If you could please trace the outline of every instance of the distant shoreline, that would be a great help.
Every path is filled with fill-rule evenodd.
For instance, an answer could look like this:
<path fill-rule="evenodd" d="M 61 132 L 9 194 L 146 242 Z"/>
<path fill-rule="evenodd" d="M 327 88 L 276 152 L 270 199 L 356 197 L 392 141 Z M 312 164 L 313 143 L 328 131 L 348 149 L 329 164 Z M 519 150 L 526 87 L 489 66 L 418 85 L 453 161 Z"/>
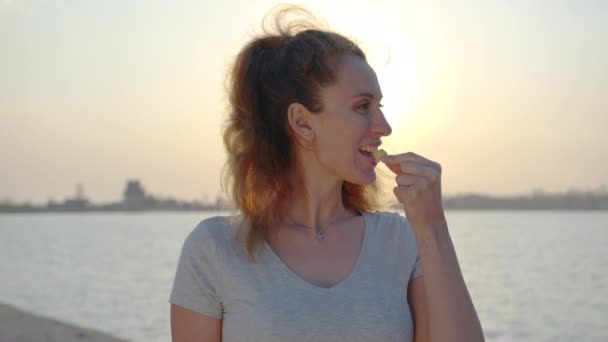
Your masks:
<path fill-rule="evenodd" d="M 602 191 L 598 192 L 573 192 L 552 194 L 540 192 L 525 195 L 502 197 L 498 197 L 480 194 L 464 194 L 452 196 L 445 196 L 442 200 L 444 209 L 449 211 L 466 210 L 485 211 L 483 210 L 554 211 L 587 210 L 592 211 L 608 210 L 608 192 Z M 180 212 L 213 212 L 234 210 L 230 202 L 218 199 L 216 205 L 193 202 L 182 202 L 174 199 L 166 200 L 158 200 L 152 197 L 142 197 L 135 200 L 129 197 L 120 202 L 97 205 L 83 198 L 66 200 L 63 204 L 50 203 L 44 206 L 27 203 L 18 204 L 8 203 L 0 203 L 0 214 L 5 213 L 104 213 L 108 212 L 115 213 Z M 390 208 L 398 210 L 402 208 L 402 204 L 396 203 L 392 204 L 386 203 Z"/>
<path fill-rule="evenodd" d="M 54 319 L 28 312 L 6 303 L 0 303 L 0 341 L 9 341 L 18 342 L 33 341 L 44 342 L 48 341 L 77 342 L 127 342 L 128 340 L 118 338 L 103 332 L 70 324 Z"/>
<path fill-rule="evenodd" d="M 219 212 L 231 212 L 227 210 L 222 210 L 62 210 L 33 210 L 11 211 L 0 211 L 0 215 L 31 214 L 110 214 L 115 213 L 136 214 L 159 213 L 196 213 Z M 572 211 L 586 211 L 595 212 L 608 211 L 608 208 L 525 208 L 509 208 L 489 207 L 485 208 L 481 207 L 474 208 L 468 207 L 457 207 L 453 208 L 444 208 L 446 212 L 471 211 L 519 211 L 523 212 L 530 211 L 544 211 L 548 212 L 553 211 L 561 211 L 565 212 Z M 392 206 L 386 210 L 401 210 L 402 206 Z"/>
<path fill-rule="evenodd" d="M 82 186 L 78 185 L 75 197 L 58 202 L 51 199 L 45 204 L 35 204 L 30 201 L 16 203 L 7 198 L 0 202 L 0 213 L 92 213 L 115 212 L 129 213 L 134 212 L 195 212 L 228 211 L 234 209 L 234 203 L 222 196 L 218 196 L 214 202 L 201 201 L 197 200 L 191 201 L 180 200 L 172 197 L 165 198 L 147 194 L 139 180 L 134 179 L 127 182 L 122 199 L 109 203 L 98 204 L 94 203 L 85 196 Z M 538 188 L 527 194 L 500 196 L 478 193 L 445 194 L 442 199 L 444 210 L 608 210 L 608 189 L 606 185 L 602 185 L 595 190 L 582 191 L 571 189 L 566 192 L 558 193 L 545 192 L 542 188 Z M 402 207 L 399 203 L 384 203 L 389 207 L 398 210 Z"/>

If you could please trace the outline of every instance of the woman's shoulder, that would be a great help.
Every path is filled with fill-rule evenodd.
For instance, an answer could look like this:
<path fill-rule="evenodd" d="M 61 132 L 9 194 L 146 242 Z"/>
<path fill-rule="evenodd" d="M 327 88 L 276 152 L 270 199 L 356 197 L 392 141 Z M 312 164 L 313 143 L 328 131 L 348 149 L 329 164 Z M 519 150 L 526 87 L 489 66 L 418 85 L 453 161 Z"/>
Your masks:
<path fill-rule="evenodd" d="M 186 238 L 186 243 L 190 245 L 197 245 L 197 246 L 213 244 L 214 245 L 223 244 L 226 240 L 229 231 L 233 225 L 234 216 L 211 216 L 200 221 L 191 231 Z"/>
<path fill-rule="evenodd" d="M 406 217 L 398 212 L 392 211 L 374 211 L 372 212 L 364 212 L 365 215 L 368 216 L 371 226 L 377 230 L 388 231 L 401 234 L 405 233 L 407 234 L 412 229 Z"/>

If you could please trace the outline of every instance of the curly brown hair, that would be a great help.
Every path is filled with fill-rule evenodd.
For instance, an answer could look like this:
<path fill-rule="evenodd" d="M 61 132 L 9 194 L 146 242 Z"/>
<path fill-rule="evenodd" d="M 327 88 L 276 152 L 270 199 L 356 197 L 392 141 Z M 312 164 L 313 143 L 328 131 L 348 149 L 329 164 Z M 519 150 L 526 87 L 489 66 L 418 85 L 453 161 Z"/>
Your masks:
<path fill-rule="evenodd" d="M 323 108 L 319 98 L 320 87 L 331 85 L 336 79 L 336 64 L 340 56 L 347 54 L 354 55 L 366 60 L 364 52 L 351 40 L 337 33 L 318 28 L 311 23 L 312 14 L 301 7 L 282 6 L 274 16 L 274 27 L 270 29 L 263 27 L 264 33 L 248 42 L 239 53 L 228 75 L 229 114 L 223 132 L 223 141 L 228 155 L 222 176 L 222 187 L 241 214 L 239 222 L 246 233 L 246 246 L 248 258 L 255 262 L 255 247 L 262 241 L 270 225 L 283 219 L 293 194 L 289 178 L 295 164 L 295 143 L 287 118 L 287 110 L 290 104 L 296 102 L 303 105 L 312 112 L 319 113 Z M 345 207 L 365 211 L 377 209 L 380 188 L 376 182 L 365 186 L 343 181 L 342 196 Z M 303 20 L 292 20 L 286 23 L 285 19 L 292 15 L 308 17 Z"/>

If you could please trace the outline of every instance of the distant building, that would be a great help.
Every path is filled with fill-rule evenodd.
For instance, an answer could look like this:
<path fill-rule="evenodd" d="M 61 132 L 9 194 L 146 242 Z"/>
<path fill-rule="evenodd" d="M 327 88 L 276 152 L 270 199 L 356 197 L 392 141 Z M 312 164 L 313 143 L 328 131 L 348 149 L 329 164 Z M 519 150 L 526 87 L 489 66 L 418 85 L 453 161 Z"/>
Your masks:
<path fill-rule="evenodd" d="M 67 199 L 64 201 L 62 206 L 66 209 L 72 210 L 85 209 L 89 207 L 90 203 L 87 199 L 81 198 L 73 198 L 71 199 Z"/>
<path fill-rule="evenodd" d="M 88 208 L 91 204 L 89 200 L 86 198 L 83 185 L 79 182 L 76 186 L 76 193 L 74 198 L 69 198 L 65 200 L 61 206 L 69 210 L 79 210 Z"/>
<path fill-rule="evenodd" d="M 123 195 L 123 208 L 129 210 L 142 210 L 145 206 L 145 192 L 138 180 L 128 181 L 126 188 Z"/>

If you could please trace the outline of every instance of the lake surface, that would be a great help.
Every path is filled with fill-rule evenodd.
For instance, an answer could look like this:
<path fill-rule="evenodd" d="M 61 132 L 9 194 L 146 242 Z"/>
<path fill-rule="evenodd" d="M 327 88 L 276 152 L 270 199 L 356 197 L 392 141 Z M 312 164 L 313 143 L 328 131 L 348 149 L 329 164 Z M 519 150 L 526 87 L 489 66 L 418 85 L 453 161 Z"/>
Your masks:
<path fill-rule="evenodd" d="M 156 213 L 52 214 L 30 214 L 0 215 L 0 301 L 12 304 L 24 309 L 79 325 L 95 328 L 134 341 L 170 342 L 169 307 L 168 300 L 179 254 L 184 238 L 202 219 L 222 213 Z M 446 215 L 463 273 L 484 329 L 487 341 L 608 341 L 608 212 L 566 211 L 448 211 Z"/>

